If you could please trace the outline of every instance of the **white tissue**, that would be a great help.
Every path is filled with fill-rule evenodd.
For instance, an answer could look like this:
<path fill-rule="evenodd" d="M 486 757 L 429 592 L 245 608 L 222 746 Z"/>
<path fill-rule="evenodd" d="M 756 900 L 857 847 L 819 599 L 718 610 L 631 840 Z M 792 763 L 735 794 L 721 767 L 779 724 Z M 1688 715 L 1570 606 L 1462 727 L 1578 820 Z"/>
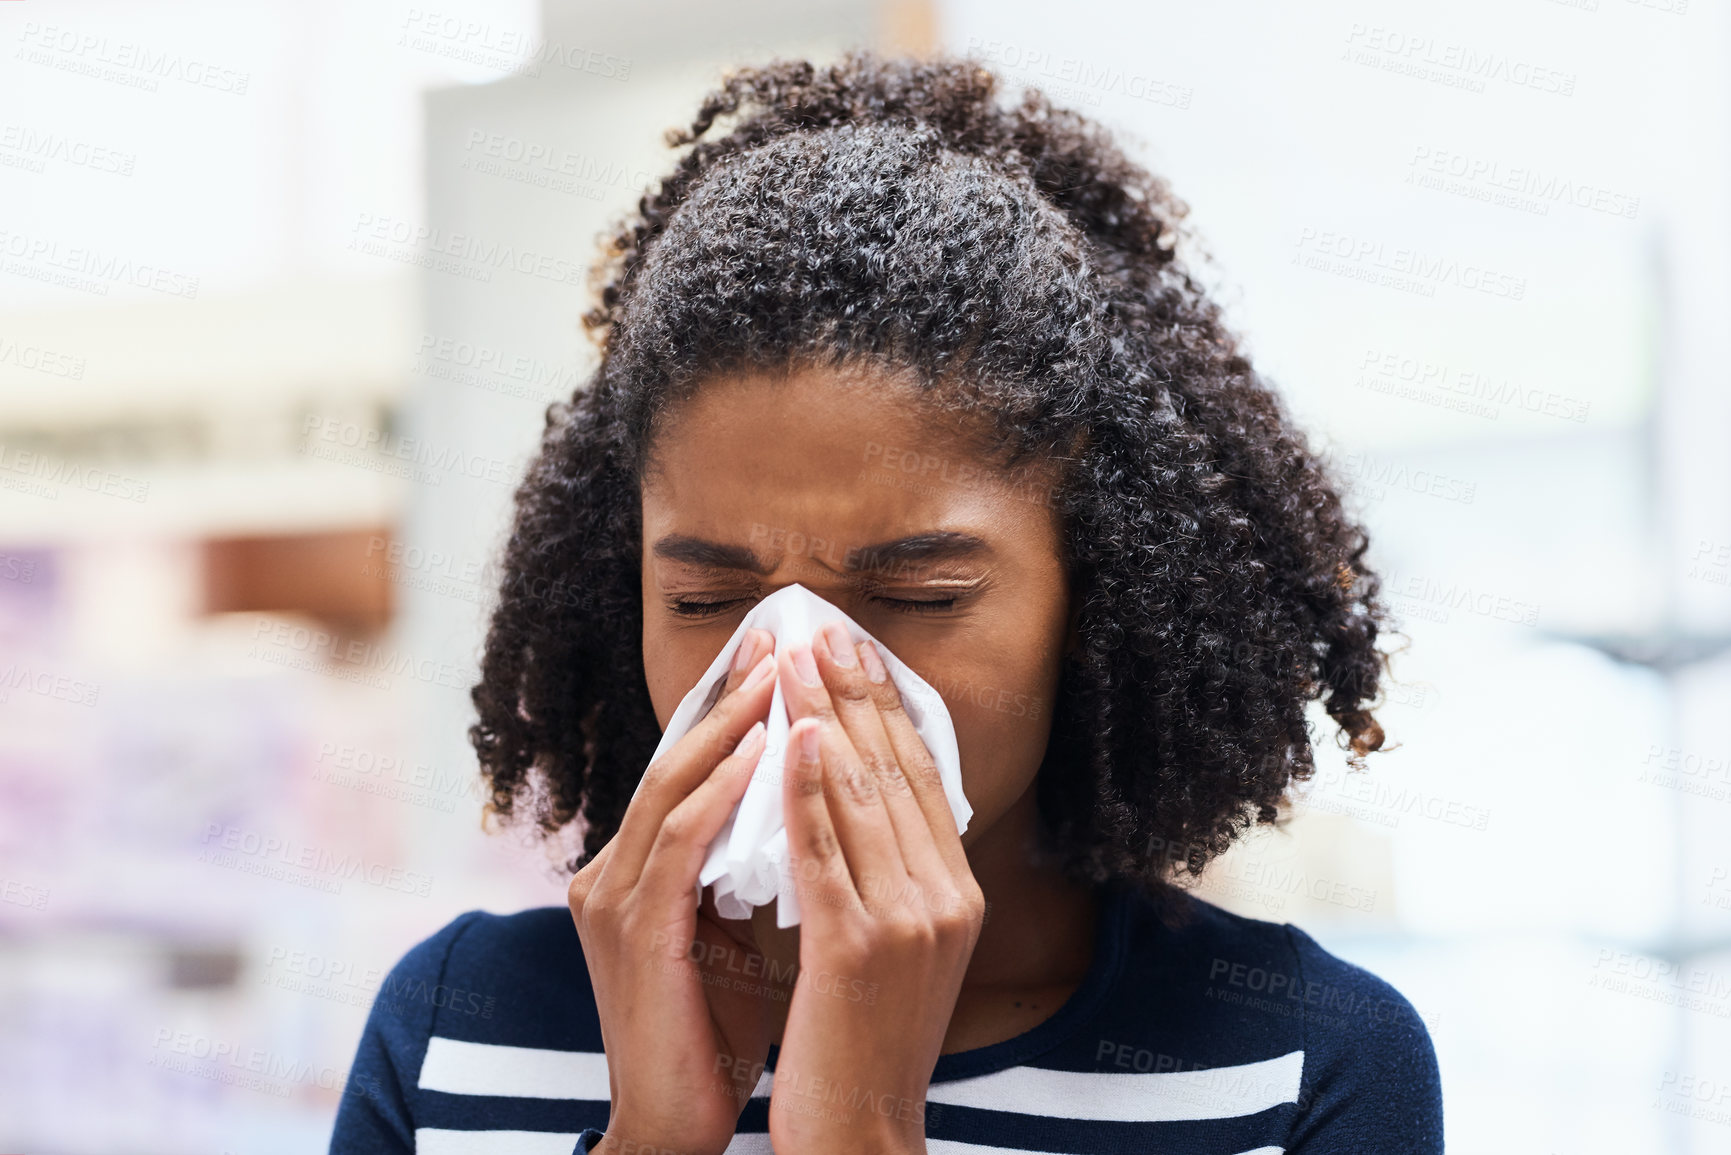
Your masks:
<path fill-rule="evenodd" d="M 777 656 L 788 646 L 810 642 L 817 628 L 832 620 L 842 622 L 854 643 L 873 639 L 893 682 L 901 692 L 906 713 L 934 759 L 959 833 L 965 831 L 973 811 L 962 790 L 959 752 L 950 715 L 939 694 L 840 609 L 799 584 L 791 584 L 765 598 L 750 610 L 714 661 L 677 707 L 651 760 L 661 756 L 706 715 L 719 696 L 739 647 L 750 629 L 761 628 L 774 635 Z M 714 886 L 718 913 L 727 918 L 747 918 L 753 908 L 777 900 L 777 927 L 798 926 L 801 911 L 787 866 L 787 838 L 783 822 L 782 779 L 790 720 L 778 678 L 766 722 L 766 743 L 741 801 L 710 846 L 699 876 L 699 886 Z"/>

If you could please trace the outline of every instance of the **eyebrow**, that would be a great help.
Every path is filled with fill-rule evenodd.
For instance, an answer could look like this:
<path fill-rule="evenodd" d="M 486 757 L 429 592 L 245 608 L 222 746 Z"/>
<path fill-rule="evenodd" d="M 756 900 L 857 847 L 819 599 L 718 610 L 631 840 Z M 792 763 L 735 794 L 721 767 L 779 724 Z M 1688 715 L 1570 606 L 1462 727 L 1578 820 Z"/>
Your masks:
<path fill-rule="evenodd" d="M 990 545 L 978 536 L 957 531 L 933 531 L 842 551 L 842 567 L 849 572 L 871 572 L 907 566 L 911 563 L 938 561 L 992 553 Z M 766 576 L 775 569 L 774 561 L 764 562 L 747 546 L 720 543 L 684 534 L 669 534 L 657 540 L 652 551 L 657 557 L 707 568 L 743 570 Z"/>

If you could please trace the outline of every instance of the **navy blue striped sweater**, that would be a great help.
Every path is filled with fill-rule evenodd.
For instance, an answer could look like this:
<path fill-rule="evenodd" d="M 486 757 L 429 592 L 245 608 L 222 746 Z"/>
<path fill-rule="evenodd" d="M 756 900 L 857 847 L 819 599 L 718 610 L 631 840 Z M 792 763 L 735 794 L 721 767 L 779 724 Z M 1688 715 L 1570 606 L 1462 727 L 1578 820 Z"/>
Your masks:
<path fill-rule="evenodd" d="M 1096 955 L 1085 980 L 1052 1018 L 1005 1042 L 939 1057 L 924 1107 L 929 1149 L 935 1153 L 1039 1152 L 1087 1155 L 1158 1152 L 1210 1155 L 1425 1155 L 1443 1151 L 1440 1083 L 1430 1036 L 1409 1002 L 1386 982 L 1329 954 L 1299 928 L 1236 916 L 1195 898 L 1185 899 L 1194 916 L 1176 930 L 1163 924 L 1146 901 L 1125 888 L 1111 888 L 1098 923 Z M 593 996 L 571 916 L 560 906 L 503 916 L 469 911 L 409 951 L 391 973 L 372 1007 L 338 1114 L 330 1149 L 333 1155 L 567 1155 L 586 1152 L 608 1120 L 609 1083 Z M 728 1152 L 769 1152 L 767 1112 L 775 1055 L 773 1049 Z"/>

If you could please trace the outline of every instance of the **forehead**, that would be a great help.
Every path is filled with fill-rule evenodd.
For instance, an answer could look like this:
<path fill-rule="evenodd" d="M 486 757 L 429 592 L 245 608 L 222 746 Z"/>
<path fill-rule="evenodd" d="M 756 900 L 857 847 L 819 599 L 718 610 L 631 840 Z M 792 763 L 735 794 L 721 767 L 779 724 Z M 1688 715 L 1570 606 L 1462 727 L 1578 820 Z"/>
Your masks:
<path fill-rule="evenodd" d="M 848 519 L 904 518 L 918 511 L 932 512 L 970 501 L 968 491 L 988 488 L 988 479 L 999 472 L 966 431 L 981 429 L 952 416 L 906 383 L 882 376 L 813 369 L 787 377 L 735 376 L 709 381 L 670 415 L 655 439 L 653 465 L 642 486 L 646 517 L 652 506 L 691 518 L 772 509 L 790 515 L 809 509 Z"/>

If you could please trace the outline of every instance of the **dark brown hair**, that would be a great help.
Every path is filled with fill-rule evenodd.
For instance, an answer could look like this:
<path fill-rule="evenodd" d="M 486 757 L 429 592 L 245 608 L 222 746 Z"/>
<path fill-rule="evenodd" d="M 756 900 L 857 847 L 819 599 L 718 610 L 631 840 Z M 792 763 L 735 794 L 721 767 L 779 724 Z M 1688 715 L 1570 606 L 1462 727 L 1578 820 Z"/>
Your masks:
<path fill-rule="evenodd" d="M 602 349 L 598 369 L 569 402 L 550 406 L 540 454 L 521 487 L 478 684 L 472 737 L 497 815 L 528 817 L 549 833 L 581 818 L 587 856 L 611 838 L 659 737 L 641 656 L 639 484 L 661 419 L 717 373 L 873 365 L 915 381 L 933 405 L 990 423 L 1007 464 L 1037 458 L 1062 467 L 1054 494 L 1079 610 L 1080 649 L 1066 660 L 1036 791 L 1049 840 L 1078 878 L 1135 880 L 1153 894 L 1222 851 L 1252 823 L 1275 821 L 1289 783 L 1314 771 L 1306 703 L 1320 699 L 1355 764 L 1384 740 L 1370 709 L 1380 681 L 1378 579 L 1362 564 L 1367 544 L 1318 456 L 1309 449 L 1179 256 L 1186 206 L 1092 122 L 1028 89 L 1017 103 L 1001 100 L 997 78 L 973 61 L 885 59 L 858 51 L 827 67 L 781 60 L 731 73 L 669 144 L 682 150 L 671 172 L 618 230 L 596 272 L 598 304 L 583 318 Z"/>

